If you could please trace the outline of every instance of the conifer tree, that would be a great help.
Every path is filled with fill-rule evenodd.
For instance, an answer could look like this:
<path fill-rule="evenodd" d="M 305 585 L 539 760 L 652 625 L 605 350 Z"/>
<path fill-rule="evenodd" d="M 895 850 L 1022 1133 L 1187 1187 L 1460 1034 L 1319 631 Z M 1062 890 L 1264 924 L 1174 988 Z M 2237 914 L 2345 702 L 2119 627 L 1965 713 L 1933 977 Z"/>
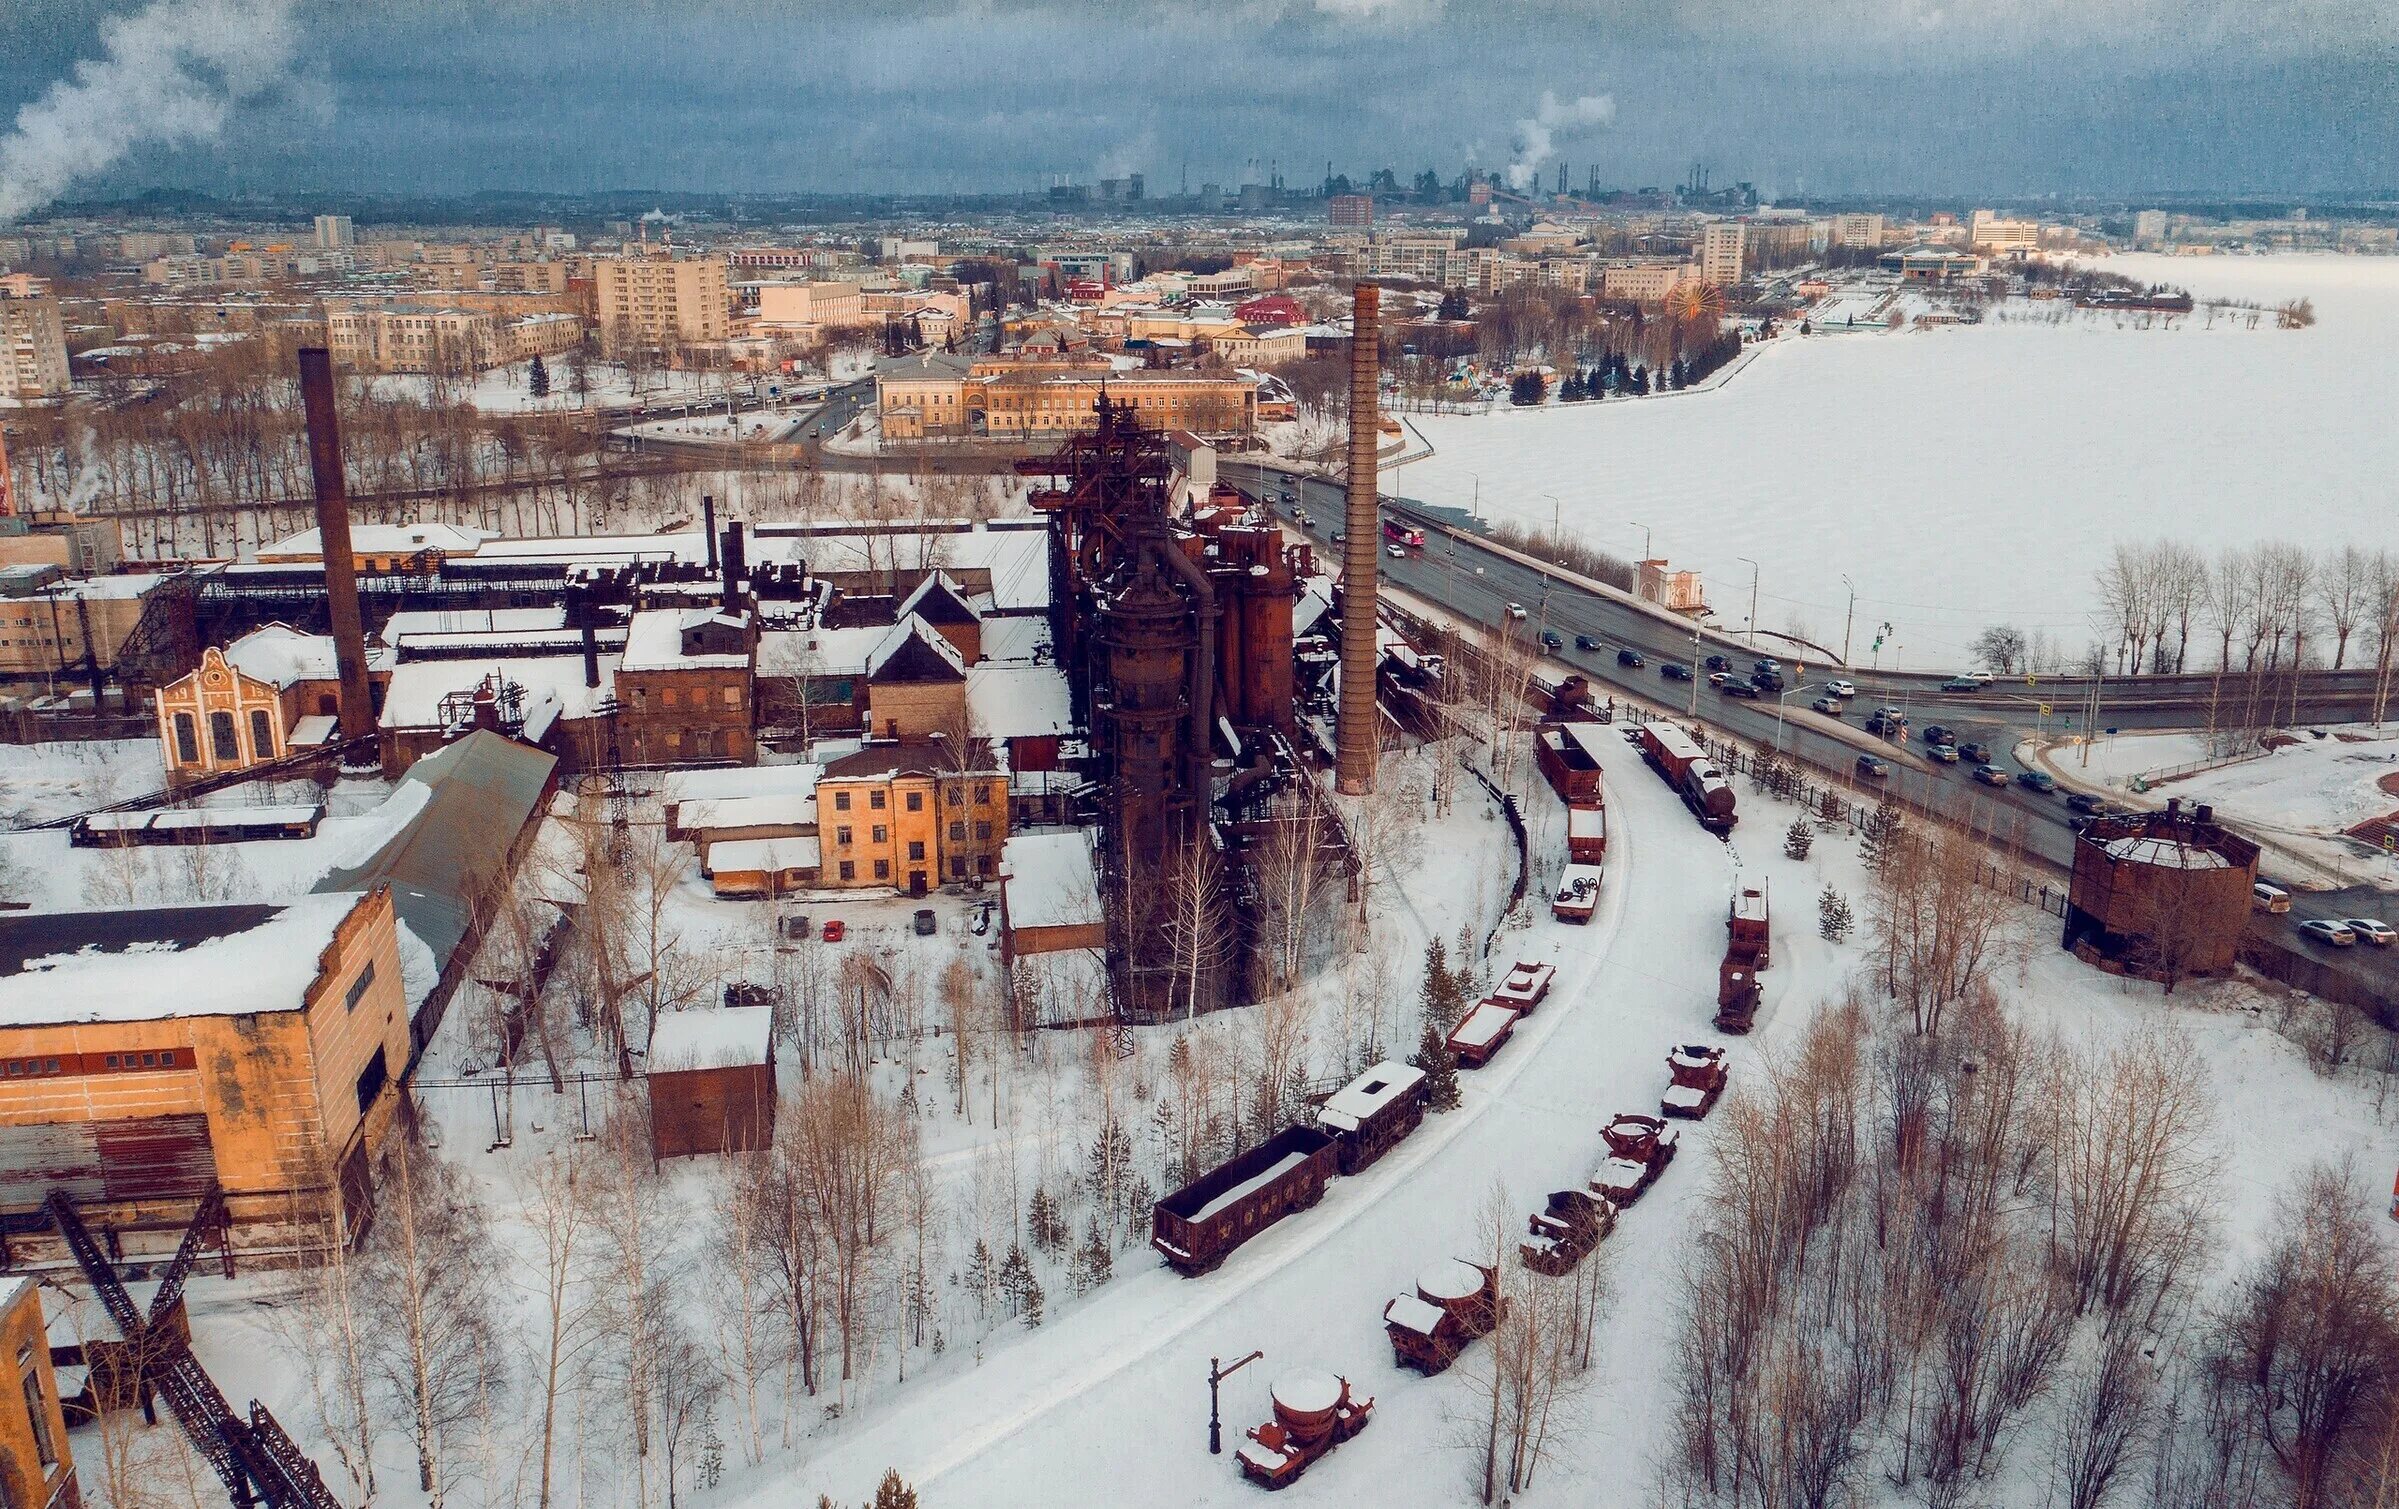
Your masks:
<path fill-rule="evenodd" d="M 1800 860 L 1807 859 L 1812 846 L 1813 830 L 1804 817 L 1794 819 L 1786 833 L 1783 851 L 1789 859 Z"/>
<path fill-rule="evenodd" d="M 871 1509 L 918 1509 L 918 1499 L 915 1490 L 903 1481 L 895 1470 L 888 1470 L 878 1487 Z"/>
<path fill-rule="evenodd" d="M 551 391 L 550 377 L 542 357 L 538 353 L 532 358 L 527 375 L 529 393 L 535 400 L 546 399 Z"/>
<path fill-rule="evenodd" d="M 1424 1090 L 1426 1109 L 1439 1112 L 1455 1108 L 1460 1100 L 1454 1058 L 1448 1046 L 1445 1034 L 1428 1021 L 1425 1026 L 1419 1049 L 1411 1062 L 1425 1072 Z"/>
<path fill-rule="evenodd" d="M 1904 838 L 1904 820 L 1898 810 L 1886 796 L 1861 826 L 1860 856 L 1869 871 L 1878 873 L 1891 856 L 1894 849 Z"/>
<path fill-rule="evenodd" d="M 1845 898 L 1828 883 L 1819 894 L 1820 934 L 1825 940 L 1836 943 L 1844 942 L 1854 926 L 1853 914 Z"/>

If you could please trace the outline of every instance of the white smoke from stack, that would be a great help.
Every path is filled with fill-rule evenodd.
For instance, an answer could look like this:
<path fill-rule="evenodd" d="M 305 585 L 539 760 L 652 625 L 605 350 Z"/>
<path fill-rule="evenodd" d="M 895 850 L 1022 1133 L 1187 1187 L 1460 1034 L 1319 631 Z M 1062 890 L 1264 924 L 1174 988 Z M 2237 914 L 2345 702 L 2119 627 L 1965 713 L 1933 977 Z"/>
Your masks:
<path fill-rule="evenodd" d="M 156 0 L 146 10 L 102 23 L 100 56 L 79 61 L 70 79 L 61 80 L 18 112 L 14 129 L 0 144 L 0 224 L 25 217 L 48 205 L 78 180 L 106 170 L 136 146 L 151 142 L 179 145 L 210 141 L 220 134 L 235 107 L 276 87 L 291 69 L 297 37 L 293 0 Z"/>
<path fill-rule="evenodd" d="M 1587 95 L 1561 102 L 1552 92 L 1544 89 L 1535 115 L 1517 120 L 1515 131 L 1515 157 L 1505 172 L 1509 187 L 1520 192 L 1534 188 L 1540 168 L 1553 155 L 1556 134 L 1611 125 L 1616 108 L 1611 95 Z"/>

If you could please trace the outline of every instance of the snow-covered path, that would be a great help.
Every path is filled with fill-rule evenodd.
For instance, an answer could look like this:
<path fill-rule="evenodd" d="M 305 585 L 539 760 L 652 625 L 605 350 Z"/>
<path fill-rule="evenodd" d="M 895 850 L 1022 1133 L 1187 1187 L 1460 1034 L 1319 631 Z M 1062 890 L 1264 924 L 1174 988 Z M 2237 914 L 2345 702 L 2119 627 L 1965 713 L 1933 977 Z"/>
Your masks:
<path fill-rule="evenodd" d="M 1459 1373 L 1428 1381 L 1393 1369 L 1380 1308 L 1432 1260 L 1473 1250 L 1475 1214 L 1495 1179 L 1505 1179 L 1516 1210 L 1529 1212 L 1549 1190 L 1580 1183 L 1598 1159 L 1598 1128 L 1614 1111 L 1654 1109 L 1671 1043 L 1706 1033 L 1732 865 L 1726 850 L 1703 838 L 1668 790 L 1621 744 L 1608 749 L 1612 862 L 1602 914 L 1586 929 L 1541 920 L 1507 951 L 1560 963 L 1559 986 L 1488 1069 L 1462 1075 L 1466 1104 L 1426 1126 L 1362 1178 L 1336 1181 L 1321 1204 L 1256 1238 L 1213 1274 L 1187 1281 L 1156 1265 L 1123 1276 L 1056 1323 L 1012 1340 L 974 1370 L 897 1399 L 878 1417 L 832 1442 L 773 1493 L 778 1502 L 806 1501 L 820 1490 L 854 1496 L 890 1465 L 942 1502 L 1046 1505 L 1079 1498 L 1075 1483 L 1123 1503 L 1246 1504 L 1257 1491 L 1240 1480 L 1230 1449 L 1267 1412 L 1266 1391 L 1279 1372 L 1315 1366 L 1342 1372 L 1379 1402 L 1371 1429 L 1315 1468 L 1291 1491 L 1295 1503 L 1454 1504 L 1465 1486 L 1469 1453 L 1448 1447 L 1448 1419 L 1466 1406 Z M 1701 1127 L 1659 1187 L 1626 1216 L 1608 1245 L 1617 1291 L 1601 1350 L 1657 1356 L 1670 1323 L 1671 1246 L 1700 1180 Z M 1593 1432 L 1548 1468 L 1534 1502 L 1590 1502 L 1590 1473 L 1646 1475 L 1647 1429 L 1621 1440 Z M 1225 1386 L 1226 1455 L 1211 1459 L 1205 1450 L 1208 1358 L 1268 1354 Z M 1599 1409 L 1599 1419 L 1639 1422 L 1650 1412 Z"/>

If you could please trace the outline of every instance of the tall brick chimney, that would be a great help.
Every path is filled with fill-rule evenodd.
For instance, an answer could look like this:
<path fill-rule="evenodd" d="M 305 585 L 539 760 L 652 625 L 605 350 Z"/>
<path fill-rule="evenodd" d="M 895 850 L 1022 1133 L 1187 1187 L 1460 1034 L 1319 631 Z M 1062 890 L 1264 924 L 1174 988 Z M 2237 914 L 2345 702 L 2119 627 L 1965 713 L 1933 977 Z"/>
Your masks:
<path fill-rule="evenodd" d="M 1342 609 L 1341 676 L 1336 745 L 1336 786 L 1342 794 L 1361 795 L 1373 790 L 1379 738 L 1376 697 L 1378 572 L 1380 553 L 1376 479 L 1379 438 L 1379 286 L 1361 281 L 1354 290 Z"/>
<path fill-rule="evenodd" d="M 337 409 L 334 376 L 326 349 L 306 346 L 297 352 L 331 628 L 340 680 L 338 729 L 343 742 L 373 737 L 376 730 L 369 688 Z"/>

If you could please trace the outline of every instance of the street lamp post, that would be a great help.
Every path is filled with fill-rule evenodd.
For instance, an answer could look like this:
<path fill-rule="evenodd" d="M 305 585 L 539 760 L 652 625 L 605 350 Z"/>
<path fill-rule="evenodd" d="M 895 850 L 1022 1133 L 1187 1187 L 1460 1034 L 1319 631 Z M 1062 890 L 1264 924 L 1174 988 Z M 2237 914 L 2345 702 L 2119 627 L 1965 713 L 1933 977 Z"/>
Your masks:
<path fill-rule="evenodd" d="M 1221 1454 L 1221 1431 L 1219 1407 L 1219 1386 L 1222 1380 L 1263 1356 L 1262 1351 L 1254 1351 L 1228 1367 L 1220 1367 L 1218 1359 L 1212 1356 L 1209 1381 L 1210 1391 L 1209 1449 L 1211 1454 Z"/>
<path fill-rule="evenodd" d="M 1752 599 L 1747 632 L 1747 643 L 1754 650 L 1757 640 L 1757 617 L 1758 593 L 1760 570 L 1758 562 L 1747 557 L 1736 557 L 1739 561 L 1753 566 Z"/>
<path fill-rule="evenodd" d="M 1543 493 L 1543 496 L 1553 503 L 1553 527 L 1550 539 L 1550 548 L 1553 556 L 1559 552 L 1562 535 L 1562 505 L 1556 495 Z"/>
<path fill-rule="evenodd" d="M 1652 532 L 1650 526 L 1632 521 L 1628 521 L 1629 527 L 1638 527 L 1644 531 L 1644 545 L 1643 556 L 1645 560 L 1654 558 L 1654 552 L 1652 548 Z"/>

